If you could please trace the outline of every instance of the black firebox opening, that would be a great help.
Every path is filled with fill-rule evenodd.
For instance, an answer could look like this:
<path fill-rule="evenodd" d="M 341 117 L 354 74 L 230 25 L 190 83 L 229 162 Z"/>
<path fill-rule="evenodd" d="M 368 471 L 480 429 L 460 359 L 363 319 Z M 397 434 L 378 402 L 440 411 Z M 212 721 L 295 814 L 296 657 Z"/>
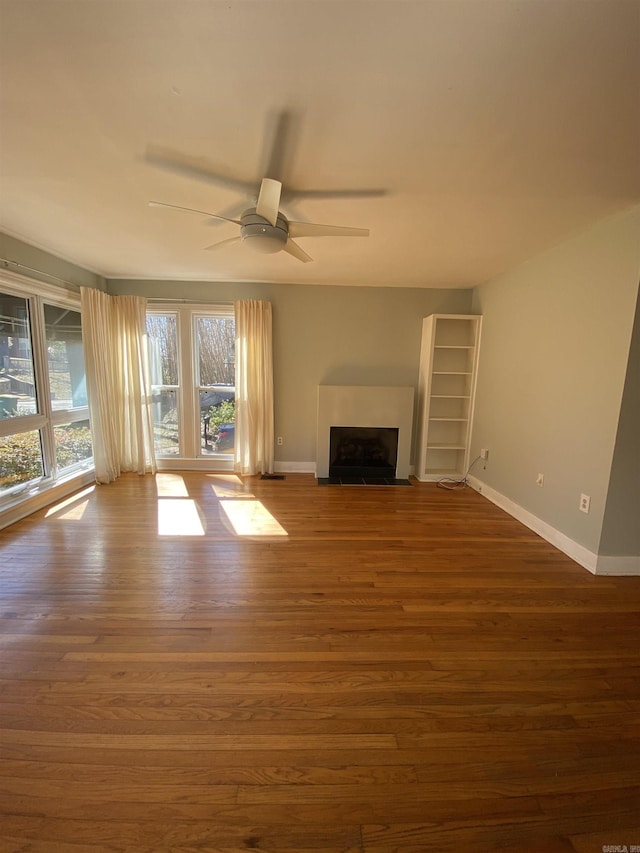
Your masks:
<path fill-rule="evenodd" d="M 329 478 L 394 478 L 396 471 L 399 428 L 350 427 L 341 427 L 331 426 L 330 431 L 330 455 Z"/>

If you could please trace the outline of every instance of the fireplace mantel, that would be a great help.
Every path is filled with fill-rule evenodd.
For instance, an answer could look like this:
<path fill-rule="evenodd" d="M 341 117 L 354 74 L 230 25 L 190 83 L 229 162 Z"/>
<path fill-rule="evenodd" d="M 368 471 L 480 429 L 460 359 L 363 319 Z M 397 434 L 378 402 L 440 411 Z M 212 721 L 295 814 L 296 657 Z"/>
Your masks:
<path fill-rule="evenodd" d="M 317 447 L 316 452 L 316 478 L 328 477 L 330 448 L 330 426 L 377 427 L 390 427 L 399 429 L 396 478 L 407 479 L 409 475 L 413 417 L 414 388 L 410 386 L 341 386 L 319 385 L 318 391 Z"/>

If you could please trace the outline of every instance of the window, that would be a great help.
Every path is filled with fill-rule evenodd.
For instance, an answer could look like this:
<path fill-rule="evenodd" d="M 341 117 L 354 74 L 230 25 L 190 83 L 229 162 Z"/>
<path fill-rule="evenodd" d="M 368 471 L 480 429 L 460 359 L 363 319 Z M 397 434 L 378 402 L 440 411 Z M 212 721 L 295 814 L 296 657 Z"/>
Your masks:
<path fill-rule="evenodd" d="M 53 410 L 85 408 L 88 405 L 84 367 L 81 321 L 80 312 L 45 303 L 44 310 L 49 386 Z"/>
<path fill-rule="evenodd" d="M 67 473 L 92 459 L 92 450 L 87 398 L 80 312 L 45 302 L 44 311 L 48 382 L 55 453 L 55 467 L 58 475 Z"/>
<path fill-rule="evenodd" d="M 170 466 L 170 459 L 214 459 L 224 468 L 232 463 L 235 431 L 235 323 L 232 307 L 182 307 L 165 310 L 150 310 L 147 315 L 147 328 L 154 403 L 154 427 L 156 456 Z"/>
<path fill-rule="evenodd" d="M 0 293 L 0 357 L 2 361 L 0 368 L 0 418 L 13 418 L 36 413 L 37 407 L 34 366 L 32 352 L 30 314 L 30 305 L 28 299 L 7 293 Z"/>
<path fill-rule="evenodd" d="M 31 285 L 20 277 L 4 273 L 0 281 L 0 507 L 20 500 L 35 490 L 49 487 L 62 478 L 92 466 L 92 452 L 86 393 L 79 299 L 60 288 L 48 288 L 35 282 Z"/>
<path fill-rule="evenodd" d="M 234 357 L 235 335 L 235 323 L 233 317 L 219 317 L 208 315 L 197 315 L 195 319 L 195 336 L 199 411 L 202 422 L 200 454 L 221 453 L 233 454 L 235 434 L 235 364 Z"/>
<path fill-rule="evenodd" d="M 180 438 L 178 414 L 180 401 L 179 394 L 179 369 L 177 319 L 176 314 L 163 314 L 149 313 L 146 318 L 153 403 L 154 433 L 155 454 L 159 457 L 180 455 Z"/>

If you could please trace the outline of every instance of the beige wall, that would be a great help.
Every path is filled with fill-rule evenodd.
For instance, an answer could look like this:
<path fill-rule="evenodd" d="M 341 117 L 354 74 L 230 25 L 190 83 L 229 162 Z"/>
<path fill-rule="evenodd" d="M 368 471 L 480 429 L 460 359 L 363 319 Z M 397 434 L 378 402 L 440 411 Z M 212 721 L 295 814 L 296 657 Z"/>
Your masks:
<path fill-rule="evenodd" d="M 473 440 L 472 459 L 483 446 L 491 451 L 486 467 L 474 470 L 479 478 L 493 489 L 592 552 L 598 553 L 608 492 L 631 339 L 640 270 L 640 207 L 610 219 L 474 291 L 473 309 L 484 316 Z M 588 516 L 577 509 L 581 492 L 591 496 L 591 510 Z M 536 474 L 544 473 L 544 487 L 536 486 Z"/>
<path fill-rule="evenodd" d="M 0 232 L 0 258 L 7 260 L 11 263 L 0 262 L 7 269 L 50 284 L 61 285 L 64 281 L 64 286 L 72 290 L 79 290 L 80 285 L 102 289 L 106 287 L 105 280 L 100 276 L 74 264 L 54 256 L 45 251 L 27 244 Z M 38 273 L 37 270 L 42 271 L 44 275 Z"/>
<path fill-rule="evenodd" d="M 600 553 L 604 555 L 631 555 L 640 556 L 640 294 L 637 302 L 634 327 L 617 435 L 600 543 Z"/>
<path fill-rule="evenodd" d="M 180 298 L 213 303 L 245 298 L 269 299 L 273 306 L 274 340 L 275 434 L 283 437 L 284 445 L 275 448 L 277 461 L 304 465 L 306 470 L 315 463 L 316 446 L 317 392 L 318 384 L 417 386 L 422 317 L 433 312 L 466 313 L 471 307 L 471 290 L 433 290 L 410 288 L 381 288 L 325 286 L 164 282 L 118 280 L 108 282 L 109 293 L 134 293 L 161 298 Z"/>

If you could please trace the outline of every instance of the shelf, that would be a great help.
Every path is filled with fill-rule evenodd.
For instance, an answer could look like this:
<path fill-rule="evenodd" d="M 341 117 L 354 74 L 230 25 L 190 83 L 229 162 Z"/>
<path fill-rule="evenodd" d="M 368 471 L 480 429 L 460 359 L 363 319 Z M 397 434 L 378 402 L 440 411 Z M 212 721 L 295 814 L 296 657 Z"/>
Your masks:
<path fill-rule="evenodd" d="M 418 480 L 434 480 L 448 476 L 462 477 L 466 468 L 473 411 L 481 320 L 480 315 L 445 315 L 435 314 L 423 319 L 419 381 L 419 415 L 417 424 L 415 473 Z"/>
<path fill-rule="evenodd" d="M 434 329 L 433 342 L 436 347 L 477 347 L 478 329 L 479 319 L 477 315 L 448 315 L 432 315 L 434 322 Z"/>
<path fill-rule="evenodd" d="M 429 398 L 440 397 L 456 397 L 463 398 L 472 396 L 472 391 L 473 375 L 466 373 L 440 372 L 431 374 L 431 387 L 429 390 Z"/>

